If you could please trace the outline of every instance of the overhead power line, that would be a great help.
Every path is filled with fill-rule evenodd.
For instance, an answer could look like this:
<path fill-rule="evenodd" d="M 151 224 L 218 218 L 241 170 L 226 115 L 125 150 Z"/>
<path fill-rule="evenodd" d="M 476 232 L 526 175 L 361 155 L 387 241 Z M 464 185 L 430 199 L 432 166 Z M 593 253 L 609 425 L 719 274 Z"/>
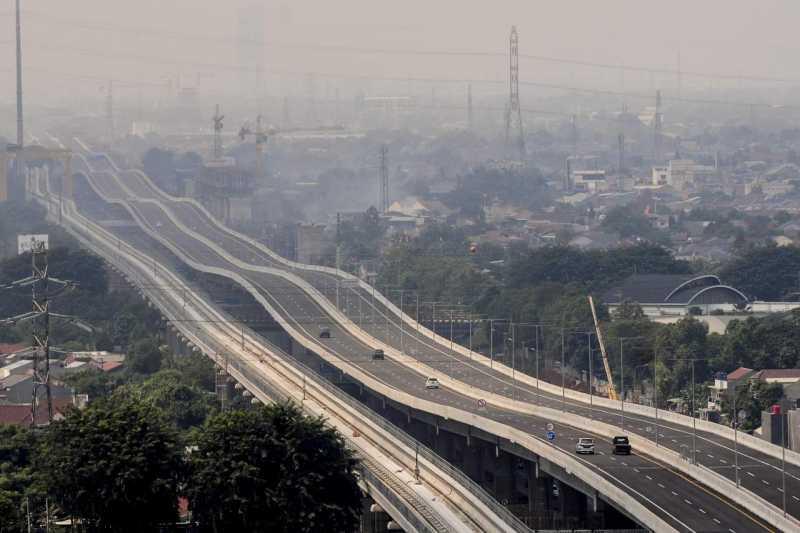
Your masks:
<path fill-rule="evenodd" d="M 255 46 L 336 53 L 376 55 L 505 58 L 507 53 L 500 51 L 456 50 L 428 50 L 364 47 L 344 45 L 291 43 L 269 40 L 254 40 L 180 32 L 164 29 L 111 25 L 103 23 L 88 23 L 84 20 L 55 16 L 51 14 L 37 11 L 23 10 L 24 14 L 35 19 L 50 20 L 60 25 L 67 24 L 71 27 L 109 32 L 168 37 L 173 39 Z M 706 72 L 622 63 L 618 64 L 542 55 L 519 53 L 520 59 L 558 64 L 619 71 L 636 72 L 650 74 L 664 74 L 673 76 L 740 81 L 783 83 L 800 83 L 800 78 L 764 76 L 759 75 Z"/>

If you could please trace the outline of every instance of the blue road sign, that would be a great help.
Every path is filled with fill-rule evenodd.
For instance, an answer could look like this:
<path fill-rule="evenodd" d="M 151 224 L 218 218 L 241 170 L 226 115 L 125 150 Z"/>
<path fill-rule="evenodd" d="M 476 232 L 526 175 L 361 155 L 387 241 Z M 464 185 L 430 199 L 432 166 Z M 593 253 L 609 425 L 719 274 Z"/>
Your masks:
<path fill-rule="evenodd" d="M 556 433 L 553 431 L 548 431 L 546 435 L 549 442 L 550 441 L 554 441 L 556 437 Z"/>

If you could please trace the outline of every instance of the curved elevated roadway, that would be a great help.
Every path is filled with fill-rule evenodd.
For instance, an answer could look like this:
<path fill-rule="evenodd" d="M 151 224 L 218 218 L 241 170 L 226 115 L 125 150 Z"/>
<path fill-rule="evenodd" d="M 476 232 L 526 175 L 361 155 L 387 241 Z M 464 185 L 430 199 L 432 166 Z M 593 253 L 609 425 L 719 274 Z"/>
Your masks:
<path fill-rule="evenodd" d="M 552 410 L 562 405 L 557 397 L 528 382 L 513 381 L 500 368 L 488 368 L 481 356 L 453 350 L 403 318 L 388 303 L 372 296 L 368 287 L 348 283 L 345 292 L 351 292 L 362 311 L 352 304 L 331 311 L 331 300 L 324 301 L 323 292 L 338 281 L 334 274 L 287 263 L 265 249 L 217 224 L 195 203 L 168 198 L 155 188 L 138 172 L 120 172 L 104 157 L 83 161 L 89 181 L 101 196 L 126 208 L 143 228 L 176 251 L 188 263 L 225 270 L 247 280 L 271 309 L 285 320 L 301 342 L 319 345 L 318 332 L 323 326 L 331 329 L 333 339 L 325 342 L 324 351 L 339 365 L 350 365 L 381 385 L 440 404 L 475 412 L 476 398 L 487 397 L 489 405 L 479 418 L 495 421 L 533 436 L 542 435 L 545 423 L 555 418 Z M 764 522 L 679 472 L 647 457 L 636 455 L 623 461 L 610 455 L 608 447 L 601 445 L 597 456 L 579 461 L 635 498 L 677 529 L 738 531 L 765 528 Z M 572 452 L 572 439 L 582 436 L 594 436 L 600 442 L 607 442 L 606 435 L 586 433 L 578 422 L 571 427 L 557 427 L 561 437 L 556 447 Z M 443 377 L 444 389 L 428 391 L 423 388 L 424 378 L 432 369 Z M 548 417 L 520 411 L 517 404 L 499 401 L 513 398 L 529 406 L 541 405 L 540 411 L 549 413 Z M 384 362 L 373 362 L 369 356 L 376 345 L 388 347 L 392 356 Z M 685 428 L 676 427 L 674 436 L 666 426 L 660 426 L 665 444 L 685 437 Z M 588 419 L 586 407 L 580 401 L 570 400 L 567 410 Z M 612 410 L 596 409 L 591 412 L 602 423 L 604 417 L 614 417 Z M 365 320 L 364 307 L 380 320 Z M 646 419 L 633 416 L 631 422 L 646 424 Z"/>

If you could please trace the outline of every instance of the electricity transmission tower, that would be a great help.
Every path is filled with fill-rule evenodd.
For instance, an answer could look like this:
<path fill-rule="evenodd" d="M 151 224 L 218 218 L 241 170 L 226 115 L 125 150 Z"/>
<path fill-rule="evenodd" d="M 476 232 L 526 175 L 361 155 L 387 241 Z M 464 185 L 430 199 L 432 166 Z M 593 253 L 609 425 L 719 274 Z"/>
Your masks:
<path fill-rule="evenodd" d="M 35 427 L 40 406 L 42 388 L 47 406 L 47 421 L 52 423 L 53 413 L 50 380 L 50 317 L 78 322 L 72 317 L 50 313 L 50 301 L 63 291 L 74 286 L 74 283 L 49 277 L 48 254 L 46 243 L 34 241 L 31 248 L 32 272 L 31 276 L 11 283 L 0 288 L 5 289 L 12 289 L 30 286 L 32 290 L 32 311 L 0 321 L 4 325 L 13 325 L 25 321 L 31 321 L 33 360 L 33 387 L 31 401 L 31 425 Z M 51 292 L 51 283 L 58 285 L 57 291 Z"/>
<path fill-rule="evenodd" d="M 525 146 L 523 125 L 520 102 L 519 91 L 519 59 L 518 36 L 516 25 L 511 28 L 509 55 L 510 65 L 510 73 L 509 77 L 510 89 L 509 103 L 506 112 L 506 144 L 514 143 L 517 147 L 520 161 L 524 160 L 526 151 Z M 512 129 L 513 131 L 513 142 L 512 139 Z"/>
<path fill-rule="evenodd" d="M 379 206 L 380 212 L 385 214 L 389 208 L 389 181 L 388 158 L 388 148 L 386 145 L 382 145 L 380 149 L 380 155 L 379 192 L 380 196 L 379 201 Z"/>

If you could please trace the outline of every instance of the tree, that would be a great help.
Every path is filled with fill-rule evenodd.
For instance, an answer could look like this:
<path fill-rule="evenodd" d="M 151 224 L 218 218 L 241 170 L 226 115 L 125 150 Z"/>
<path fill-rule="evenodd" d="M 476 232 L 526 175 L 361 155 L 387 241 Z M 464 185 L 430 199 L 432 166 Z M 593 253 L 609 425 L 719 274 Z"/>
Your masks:
<path fill-rule="evenodd" d="M 151 338 L 145 338 L 134 343 L 129 353 L 127 364 L 130 371 L 142 374 L 152 374 L 158 371 L 161 367 L 163 355 L 156 340 Z"/>
<path fill-rule="evenodd" d="M 35 435 L 27 429 L 15 426 L 0 426 L 0 533 L 8 533 L 22 531 L 26 521 L 26 497 L 36 496 L 34 488 L 34 471 L 32 465 L 33 455 L 35 448 Z"/>
<path fill-rule="evenodd" d="M 789 293 L 798 292 L 798 272 L 800 272 L 800 248 L 792 246 L 786 247 L 779 247 L 772 245 L 754 248 L 746 252 L 739 258 L 726 265 L 719 274 L 724 282 L 741 290 L 747 294 L 765 300 L 777 300 L 788 297 Z"/>
<path fill-rule="evenodd" d="M 111 398 L 97 401 L 84 410 L 71 410 L 65 420 L 53 424 L 49 429 L 39 455 L 40 470 L 50 496 L 66 515 L 80 518 L 90 531 L 139 532 L 157 530 L 158 524 L 174 521 L 177 517 L 178 484 L 183 464 L 176 436 L 163 420 L 158 410 L 147 403 L 126 395 L 115 395 Z"/>
<path fill-rule="evenodd" d="M 188 495 L 194 516 L 202 525 L 204 531 L 237 531 L 308 532 L 348 531 L 355 529 L 361 509 L 361 494 L 356 482 L 353 457 L 336 431 L 325 425 L 322 419 L 303 416 L 298 408 L 289 403 L 251 410 L 222 413 L 211 418 L 201 432 L 197 444 L 197 450 L 191 454 Z"/>
<path fill-rule="evenodd" d="M 187 383 L 179 371 L 175 370 L 161 370 L 147 379 L 140 386 L 134 386 L 133 392 L 139 393 L 144 400 L 160 410 L 168 420 L 172 422 L 178 429 L 182 430 L 201 425 L 214 407 L 214 401 L 208 394 L 198 387 Z"/>

